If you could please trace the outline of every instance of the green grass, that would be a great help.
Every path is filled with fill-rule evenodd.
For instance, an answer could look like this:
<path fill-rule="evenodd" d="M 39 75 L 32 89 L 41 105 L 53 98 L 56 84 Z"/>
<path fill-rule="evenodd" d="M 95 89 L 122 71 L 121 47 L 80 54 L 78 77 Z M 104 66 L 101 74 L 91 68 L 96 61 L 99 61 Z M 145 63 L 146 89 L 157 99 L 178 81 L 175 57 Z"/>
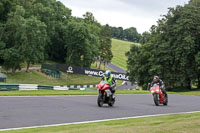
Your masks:
<path fill-rule="evenodd" d="M 129 51 L 130 50 L 130 46 L 133 44 L 137 45 L 141 45 L 136 43 L 125 41 L 114 39 L 112 39 L 112 51 L 114 58 L 113 56 L 112 63 L 126 70 L 126 66 L 127 56 L 126 58 L 125 53 Z"/>
<path fill-rule="evenodd" d="M 63 91 L 55 90 L 37 90 L 33 91 L 0 91 L 0 96 L 40 96 L 57 95 L 97 95 L 98 93 L 98 91 L 88 91 L 72 90 Z M 118 90 L 117 89 L 116 94 L 149 94 L 149 92 L 147 91 L 141 91 L 125 90 Z"/>
<path fill-rule="evenodd" d="M 63 91 L 53 90 L 38 90 L 34 91 L 0 91 L 0 96 L 39 96 L 56 95 L 96 95 L 99 93 L 96 91 L 88 91 L 72 90 Z M 152 94 L 148 91 L 138 90 L 118 90 L 117 89 L 116 94 Z M 200 90 L 196 91 L 184 92 L 166 92 L 169 94 L 186 95 L 199 96 L 200 96 Z"/>
<path fill-rule="evenodd" d="M 0 91 L 0 96 L 43 96 L 58 95 L 96 95 L 97 93 L 97 91 L 88 91 L 72 90 L 63 91 L 55 90 L 38 90 L 34 91 Z"/>
<path fill-rule="evenodd" d="M 119 120 L 115 120 L 103 122 L 98 122 L 85 124 L 71 125 L 52 127 L 35 128 L 29 129 L 14 130 L 8 131 L 2 131 L 5 133 L 36 133 L 34 132 L 41 133 L 196 133 L 200 132 L 200 113 L 193 113 L 191 114 L 184 114 L 170 115 L 160 116 L 141 118 L 129 119 Z"/>
<path fill-rule="evenodd" d="M 72 90 L 65 91 L 51 90 L 37 90 L 35 91 L 0 91 L 0 96 L 41 96 L 45 95 L 43 96 L 50 95 L 97 95 L 97 91 L 88 91 Z M 138 90 L 118 90 L 117 89 L 116 94 L 152 94 L 148 91 Z M 180 92 L 166 92 L 169 94 L 186 95 L 196 96 L 200 96 L 200 90 L 196 91 Z"/>
<path fill-rule="evenodd" d="M 91 69 L 104 70 L 109 70 L 113 72 L 116 72 L 114 70 L 106 66 L 104 68 L 104 65 L 102 63 L 100 69 L 99 68 L 99 62 L 97 62 L 97 68 L 96 66 L 96 62 L 91 65 Z"/>
<path fill-rule="evenodd" d="M 193 90 L 189 91 L 177 92 L 169 92 L 167 93 L 172 94 L 185 95 L 189 95 L 196 96 L 200 96 L 200 90 Z"/>
<path fill-rule="evenodd" d="M 87 84 L 95 84 L 99 83 L 100 79 L 100 77 L 95 77 L 82 75 L 74 74 L 68 74 L 62 73 L 61 78 L 56 78 L 50 77 L 38 71 L 32 70 L 29 71 L 31 72 L 18 72 L 13 75 L 11 74 L 7 74 L 7 79 L 6 84 L 32 84 L 49 85 L 74 85 L 78 84 L 82 85 Z M 6 83 L 2 83 L 0 84 L 4 84 Z"/>

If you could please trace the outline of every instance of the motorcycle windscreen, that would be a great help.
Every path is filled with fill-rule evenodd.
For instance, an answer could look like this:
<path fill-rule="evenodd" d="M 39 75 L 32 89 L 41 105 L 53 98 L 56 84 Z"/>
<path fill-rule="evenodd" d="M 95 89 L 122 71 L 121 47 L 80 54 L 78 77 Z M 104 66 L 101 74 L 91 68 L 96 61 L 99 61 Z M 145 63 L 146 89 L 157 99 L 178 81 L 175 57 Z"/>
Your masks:
<path fill-rule="evenodd" d="M 100 84 L 110 84 L 106 81 L 101 81 Z"/>
<path fill-rule="evenodd" d="M 159 90 L 159 85 L 155 84 L 151 87 L 150 91 L 153 93 L 157 90 Z"/>
<path fill-rule="evenodd" d="M 153 88 L 156 89 L 158 85 L 156 83 L 155 85 L 154 83 Z"/>

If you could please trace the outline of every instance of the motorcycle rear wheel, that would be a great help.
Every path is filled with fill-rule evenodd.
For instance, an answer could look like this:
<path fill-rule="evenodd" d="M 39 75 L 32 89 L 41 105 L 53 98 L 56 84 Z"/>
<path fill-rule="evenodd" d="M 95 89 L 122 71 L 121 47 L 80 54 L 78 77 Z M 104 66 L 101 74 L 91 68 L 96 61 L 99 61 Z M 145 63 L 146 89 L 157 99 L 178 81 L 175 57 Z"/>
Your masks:
<path fill-rule="evenodd" d="M 159 94 L 155 94 L 153 95 L 154 99 L 154 102 L 156 106 L 159 106 L 160 101 L 159 100 Z"/>
<path fill-rule="evenodd" d="M 166 98 L 163 103 L 163 105 L 166 105 L 164 106 L 168 105 L 168 98 Z"/>

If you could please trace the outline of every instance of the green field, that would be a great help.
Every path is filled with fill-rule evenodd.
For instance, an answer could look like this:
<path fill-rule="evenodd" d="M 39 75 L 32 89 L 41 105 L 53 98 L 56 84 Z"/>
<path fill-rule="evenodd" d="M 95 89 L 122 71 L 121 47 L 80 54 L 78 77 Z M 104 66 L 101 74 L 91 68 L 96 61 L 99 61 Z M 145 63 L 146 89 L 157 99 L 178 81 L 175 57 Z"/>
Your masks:
<path fill-rule="evenodd" d="M 170 115 L 158 116 L 142 118 L 136 118 L 120 120 L 115 120 L 103 122 L 97 122 L 85 124 L 69 125 L 64 126 L 36 128 L 29 129 L 15 130 L 7 131 L 3 131 L 3 133 L 36 133 L 34 132 L 41 133 L 196 133 L 200 132 L 200 113 L 192 113 L 190 114 L 184 114 Z"/>
<path fill-rule="evenodd" d="M 127 56 L 126 58 L 125 53 L 129 51 L 130 50 L 130 46 L 133 44 L 137 45 L 141 45 L 136 43 L 125 41 L 114 39 L 112 39 L 112 51 L 114 58 L 113 56 L 112 63 L 126 70 L 126 64 Z"/>

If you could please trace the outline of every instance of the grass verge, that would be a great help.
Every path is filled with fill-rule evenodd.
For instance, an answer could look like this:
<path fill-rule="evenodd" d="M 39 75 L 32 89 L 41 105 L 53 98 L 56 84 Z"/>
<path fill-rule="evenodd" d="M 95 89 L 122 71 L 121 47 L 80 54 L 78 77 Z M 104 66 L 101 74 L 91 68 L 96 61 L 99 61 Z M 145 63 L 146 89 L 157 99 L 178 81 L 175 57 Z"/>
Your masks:
<path fill-rule="evenodd" d="M 40 96 L 57 95 L 97 95 L 98 93 L 98 91 L 88 91 L 72 90 L 63 91 L 55 90 L 38 90 L 34 91 L 0 91 L 0 96 Z M 146 91 L 141 91 L 125 90 L 118 90 L 117 89 L 116 94 L 147 94 L 150 92 Z"/>
<path fill-rule="evenodd" d="M 193 91 L 189 91 L 177 92 L 169 92 L 167 93 L 172 94 L 185 95 L 189 95 L 196 96 L 200 96 L 200 90 L 191 90 Z"/>
<path fill-rule="evenodd" d="M 192 113 L 190 114 L 182 114 L 172 115 L 158 116 L 142 118 L 138 118 L 119 120 L 115 120 L 103 122 L 98 122 L 85 124 L 71 125 L 64 126 L 50 127 L 37 128 L 27 129 L 8 131 L 4 131 L 4 133 L 36 133 L 34 132 L 41 133 L 89 133 L 140 133 L 195 133 L 200 132 L 200 113 Z"/>
<path fill-rule="evenodd" d="M 70 74 L 62 73 L 61 78 L 56 78 L 50 77 L 46 75 L 45 74 L 35 70 L 31 70 L 28 72 L 18 72 L 13 75 L 9 73 L 8 75 L 7 73 L 7 79 L 6 84 L 32 84 L 49 85 L 74 85 L 78 84 L 82 85 L 87 84 L 95 84 L 99 83 L 100 79 L 100 77 L 95 77 L 83 75 L 75 74 Z M 2 83 L 0 84 L 4 84 L 6 83 Z"/>
<path fill-rule="evenodd" d="M 38 90 L 34 91 L 0 91 L 0 96 L 40 96 L 57 95 L 96 95 L 99 93 L 96 91 L 88 91 L 72 90 L 63 91 L 55 90 Z M 118 90 L 117 89 L 116 94 L 150 94 L 150 92 L 149 91 L 137 90 Z M 186 92 L 166 92 L 169 94 L 186 95 L 199 96 L 200 96 L 200 90 L 196 91 Z"/>

